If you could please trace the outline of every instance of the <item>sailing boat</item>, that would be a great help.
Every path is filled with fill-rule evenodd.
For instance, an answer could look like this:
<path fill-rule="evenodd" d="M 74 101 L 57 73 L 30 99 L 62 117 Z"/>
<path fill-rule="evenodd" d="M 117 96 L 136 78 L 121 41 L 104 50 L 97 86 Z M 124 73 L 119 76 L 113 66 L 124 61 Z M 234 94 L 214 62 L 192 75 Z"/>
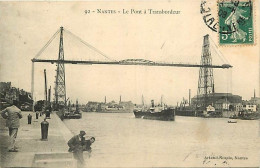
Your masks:
<path fill-rule="evenodd" d="M 154 100 L 151 100 L 151 104 L 150 108 L 146 109 L 143 102 L 143 108 L 139 109 L 135 108 L 133 111 L 136 118 L 141 118 L 146 119 L 157 120 L 170 121 L 174 121 L 175 119 L 175 112 L 173 108 L 169 108 L 164 104 L 162 102 L 162 96 L 161 99 L 161 104 L 160 104 L 157 106 L 155 105 Z M 142 99 L 143 101 L 143 98 Z"/>

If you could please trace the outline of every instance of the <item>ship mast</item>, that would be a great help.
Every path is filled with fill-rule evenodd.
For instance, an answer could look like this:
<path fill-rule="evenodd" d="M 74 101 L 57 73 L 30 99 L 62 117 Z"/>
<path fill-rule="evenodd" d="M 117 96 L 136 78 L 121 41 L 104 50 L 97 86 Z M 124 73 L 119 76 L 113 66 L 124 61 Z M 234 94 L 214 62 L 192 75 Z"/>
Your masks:
<path fill-rule="evenodd" d="M 76 101 L 76 112 L 79 112 L 78 102 L 78 98 Z"/>
<path fill-rule="evenodd" d="M 46 69 L 44 69 L 44 90 L 45 98 L 45 102 L 44 105 L 46 109 L 47 107 L 47 103 L 48 99 L 47 96 L 48 98 L 47 89 L 47 80 L 46 73 Z"/>
<path fill-rule="evenodd" d="M 142 94 L 142 104 L 144 108 L 144 96 Z"/>
<path fill-rule="evenodd" d="M 45 84 L 44 82 L 45 86 L 44 84 L 45 88 L 45 100 L 47 103 L 48 98 L 46 97 L 48 96 L 47 91 L 47 80 L 46 73 L 46 69 L 44 69 L 44 78 Z"/>

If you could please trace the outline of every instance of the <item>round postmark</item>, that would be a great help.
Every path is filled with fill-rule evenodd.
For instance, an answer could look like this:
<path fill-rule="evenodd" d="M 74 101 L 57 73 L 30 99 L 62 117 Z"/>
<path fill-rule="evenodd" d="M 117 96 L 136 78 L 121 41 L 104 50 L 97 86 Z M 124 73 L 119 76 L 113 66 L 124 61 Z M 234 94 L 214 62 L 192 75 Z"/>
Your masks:
<path fill-rule="evenodd" d="M 207 0 L 202 0 L 200 6 L 200 12 L 202 15 L 203 20 L 207 27 L 211 29 L 212 31 L 217 32 L 221 34 L 231 34 L 237 31 L 238 30 L 238 26 L 243 26 L 247 24 L 246 22 L 252 17 L 252 1 L 250 0 L 243 1 L 235 0 L 220 0 L 216 2 Z M 244 12 L 246 16 L 243 15 Z M 223 24 L 221 21 L 223 21 L 224 20 Z"/>
<path fill-rule="evenodd" d="M 216 9 L 217 11 L 216 7 L 217 7 L 215 3 L 211 1 L 203 0 L 202 0 L 200 6 L 200 13 L 202 14 L 203 20 L 207 27 L 211 29 L 212 31 L 217 32 L 218 32 L 218 21 L 216 15 Z"/>

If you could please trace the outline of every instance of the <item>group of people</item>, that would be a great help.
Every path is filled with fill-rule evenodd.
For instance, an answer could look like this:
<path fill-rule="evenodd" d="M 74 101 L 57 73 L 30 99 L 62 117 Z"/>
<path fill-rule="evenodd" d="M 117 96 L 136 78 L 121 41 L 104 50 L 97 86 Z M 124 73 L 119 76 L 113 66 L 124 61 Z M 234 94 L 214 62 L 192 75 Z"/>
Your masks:
<path fill-rule="evenodd" d="M 68 142 L 69 149 L 68 151 L 73 153 L 74 157 L 78 162 L 79 167 L 80 166 L 84 165 L 84 162 L 83 151 L 87 151 L 87 152 L 91 153 L 91 144 L 95 142 L 95 137 L 91 137 L 90 139 L 86 140 L 84 136 L 86 135 L 86 132 L 81 130 L 79 134 L 72 137 Z"/>
<path fill-rule="evenodd" d="M 8 151 L 11 152 L 18 152 L 18 147 L 15 146 L 15 142 L 20 124 L 20 119 L 22 118 L 22 114 L 20 109 L 17 106 L 16 102 L 14 102 L 12 106 L 8 107 L 1 111 L 1 115 L 5 120 L 6 118 L 6 128 L 7 126 L 9 130 L 9 134 L 11 141 L 9 148 L 8 146 Z M 84 165 L 84 162 L 83 151 L 88 151 L 90 154 L 91 150 L 91 144 L 95 142 L 95 137 L 91 137 L 91 138 L 86 140 L 84 136 L 86 135 L 86 131 L 79 131 L 81 132 L 77 135 L 73 136 L 68 142 L 69 149 L 68 151 L 73 153 L 74 157 L 78 161 L 78 165 Z"/>

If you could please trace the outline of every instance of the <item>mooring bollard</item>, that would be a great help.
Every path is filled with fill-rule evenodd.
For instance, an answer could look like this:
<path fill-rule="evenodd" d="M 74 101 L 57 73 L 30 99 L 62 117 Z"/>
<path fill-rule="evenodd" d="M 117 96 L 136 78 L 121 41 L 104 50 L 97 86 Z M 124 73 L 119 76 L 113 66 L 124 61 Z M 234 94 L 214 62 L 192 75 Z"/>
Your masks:
<path fill-rule="evenodd" d="M 44 121 L 41 122 L 41 129 L 42 139 L 40 140 L 44 140 L 47 141 L 48 139 L 47 140 L 48 136 L 48 130 L 49 124 L 46 120 L 46 119 L 45 117 Z"/>
<path fill-rule="evenodd" d="M 46 110 L 45 115 L 47 119 L 50 119 L 50 111 L 48 110 Z"/>
<path fill-rule="evenodd" d="M 29 113 L 28 118 L 28 124 L 31 124 L 32 117 Z"/>
<path fill-rule="evenodd" d="M 36 119 L 38 119 L 39 113 L 40 112 L 36 112 Z"/>

